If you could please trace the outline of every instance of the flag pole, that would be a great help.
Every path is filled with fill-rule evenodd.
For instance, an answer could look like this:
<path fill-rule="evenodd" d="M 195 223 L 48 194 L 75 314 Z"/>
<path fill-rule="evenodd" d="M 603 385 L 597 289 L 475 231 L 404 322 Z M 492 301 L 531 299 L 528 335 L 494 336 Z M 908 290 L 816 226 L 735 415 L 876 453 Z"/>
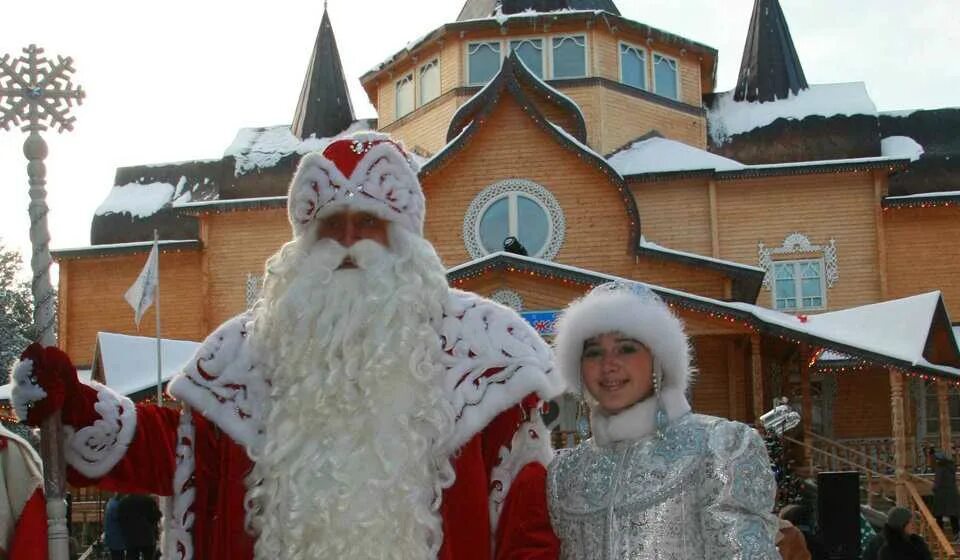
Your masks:
<path fill-rule="evenodd" d="M 154 228 L 154 246 L 157 252 L 156 273 L 155 302 L 157 354 L 157 402 L 159 406 L 163 406 L 162 383 L 162 350 L 160 306 L 160 288 L 159 284 L 160 280 L 159 267 L 159 237 L 158 230 Z"/>

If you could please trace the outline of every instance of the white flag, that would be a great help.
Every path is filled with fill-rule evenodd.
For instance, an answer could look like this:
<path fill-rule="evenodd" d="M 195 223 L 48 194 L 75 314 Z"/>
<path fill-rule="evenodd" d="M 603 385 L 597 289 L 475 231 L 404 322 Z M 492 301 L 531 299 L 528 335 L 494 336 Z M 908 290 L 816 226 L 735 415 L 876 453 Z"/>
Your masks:
<path fill-rule="evenodd" d="M 152 304 L 154 300 L 158 282 L 158 244 L 155 242 L 145 265 L 134 284 L 126 292 L 124 298 L 135 311 L 135 321 L 138 328 L 141 318 Z"/>

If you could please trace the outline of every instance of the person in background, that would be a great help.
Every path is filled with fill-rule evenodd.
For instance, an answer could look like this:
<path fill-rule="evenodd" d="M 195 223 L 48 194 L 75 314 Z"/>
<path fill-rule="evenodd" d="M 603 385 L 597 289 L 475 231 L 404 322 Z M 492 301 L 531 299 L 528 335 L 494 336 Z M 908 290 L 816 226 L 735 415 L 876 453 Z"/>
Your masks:
<path fill-rule="evenodd" d="M 124 560 L 124 552 L 127 547 L 123 537 L 120 521 L 120 515 L 119 506 L 120 502 L 124 496 L 123 494 L 116 494 L 107 501 L 104 512 L 104 545 L 110 552 L 111 560 Z"/>
<path fill-rule="evenodd" d="M 931 447 L 928 451 L 928 462 L 934 473 L 934 482 L 932 496 L 932 512 L 940 528 L 944 530 L 944 517 L 949 517 L 954 540 L 960 536 L 960 521 L 957 520 L 960 513 L 960 495 L 956 481 L 956 463 L 947 453 Z"/>
<path fill-rule="evenodd" d="M 890 510 L 883 530 L 884 542 L 879 550 L 878 560 L 932 560 L 932 556 L 928 546 L 921 536 L 916 533 L 916 526 L 912 511 L 903 507 L 895 507 Z"/>
<path fill-rule="evenodd" d="M 120 501 L 118 507 L 119 522 L 126 548 L 126 560 L 153 560 L 156 554 L 158 534 L 158 523 L 162 517 L 154 497 L 140 494 L 130 494 L 123 497 Z"/>
<path fill-rule="evenodd" d="M 802 506 L 791 504 L 782 508 L 779 514 L 779 530 L 775 540 L 777 548 L 783 560 L 811 560 L 811 554 L 807 546 L 805 534 L 797 526 L 800 522 L 800 518 L 802 514 Z"/>

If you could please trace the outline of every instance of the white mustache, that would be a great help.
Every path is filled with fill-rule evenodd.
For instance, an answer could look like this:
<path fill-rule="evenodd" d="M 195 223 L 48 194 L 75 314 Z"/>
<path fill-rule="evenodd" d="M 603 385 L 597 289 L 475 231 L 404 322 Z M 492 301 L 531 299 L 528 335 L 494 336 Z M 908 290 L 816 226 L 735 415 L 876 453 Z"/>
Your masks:
<path fill-rule="evenodd" d="M 356 268 L 369 271 L 385 264 L 388 259 L 384 259 L 388 250 L 377 242 L 365 239 L 357 242 L 349 247 L 345 247 L 337 241 L 329 239 L 325 239 L 317 242 L 311 250 L 307 258 L 310 265 L 317 266 L 334 271 L 351 267 L 344 264 L 352 263 Z"/>

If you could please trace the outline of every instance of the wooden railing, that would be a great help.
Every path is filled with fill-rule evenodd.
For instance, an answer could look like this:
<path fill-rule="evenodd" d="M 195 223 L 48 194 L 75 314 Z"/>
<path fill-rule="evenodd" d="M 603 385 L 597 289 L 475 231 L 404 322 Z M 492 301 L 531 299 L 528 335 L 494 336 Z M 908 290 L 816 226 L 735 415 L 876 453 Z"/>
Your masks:
<path fill-rule="evenodd" d="M 939 560 L 953 560 L 960 559 L 951 543 L 937 523 L 922 497 L 918 487 L 929 493 L 932 482 L 905 471 L 898 481 L 895 465 L 859 450 L 847 446 L 814 433 L 808 432 L 807 437 L 809 443 L 784 435 L 783 439 L 809 450 L 812 459 L 813 475 L 822 470 L 854 470 L 863 474 L 863 483 L 868 505 L 874 507 L 874 496 L 883 497 L 892 503 L 891 494 L 895 494 L 898 484 L 905 488 L 909 504 L 904 504 L 915 512 L 919 533 L 925 538 L 935 558 Z"/>

